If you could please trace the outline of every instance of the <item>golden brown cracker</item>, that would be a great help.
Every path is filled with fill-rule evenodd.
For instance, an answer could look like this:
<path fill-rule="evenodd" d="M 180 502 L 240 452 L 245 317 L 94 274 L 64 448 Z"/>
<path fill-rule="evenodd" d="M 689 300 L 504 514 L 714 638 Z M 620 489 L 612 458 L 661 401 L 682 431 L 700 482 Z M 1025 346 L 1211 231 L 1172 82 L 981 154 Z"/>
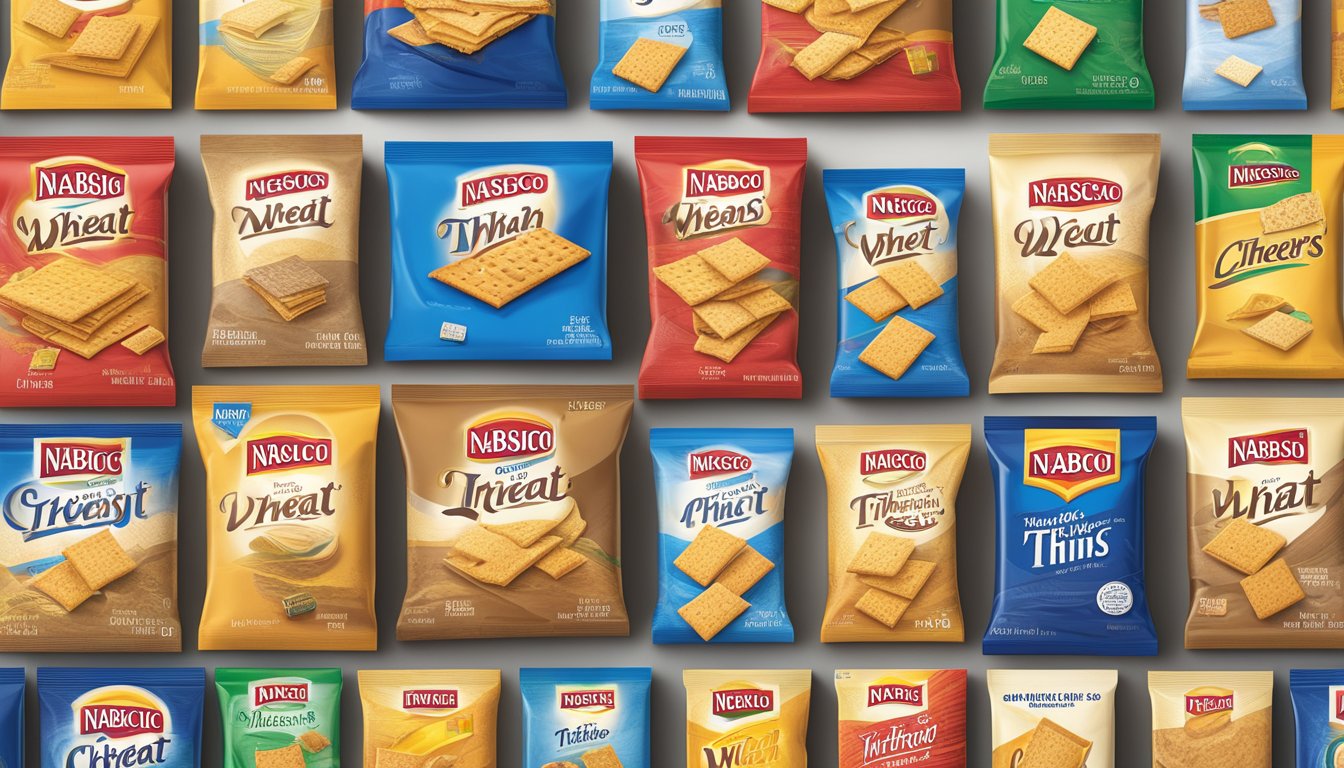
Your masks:
<path fill-rule="evenodd" d="M 1210 541 L 1202 548 L 1203 552 L 1216 560 L 1249 575 L 1258 572 L 1287 544 L 1286 537 L 1264 526 L 1258 526 L 1242 518 L 1236 518 L 1228 524 Z"/>
<path fill-rule="evenodd" d="M 894 629 L 911 604 L 909 600 L 878 589 L 868 589 L 855 604 L 855 609 L 890 628 Z"/>
<path fill-rule="evenodd" d="M 704 525 L 688 547 L 675 559 L 673 564 L 684 573 L 702 586 L 708 586 L 747 545 L 745 540 L 713 525 Z"/>
<path fill-rule="evenodd" d="M 479 562 L 516 557 L 524 547 L 503 534 L 499 533 L 484 525 L 475 525 L 450 543 L 454 554 L 472 559 Z"/>
<path fill-rule="evenodd" d="M 789 310 L 793 308 L 791 303 L 777 292 L 768 288 L 736 299 L 736 303 L 750 313 L 757 320 L 776 315 Z"/>
<path fill-rule="evenodd" d="M 943 295 L 943 290 L 929 272 L 913 259 L 907 259 L 893 265 L 879 269 L 882 279 L 892 286 L 912 308 L 917 309 L 925 305 Z"/>
<path fill-rule="evenodd" d="M 1049 265 L 1032 277 L 1028 282 L 1031 288 L 1040 294 L 1063 314 L 1067 315 L 1082 305 L 1117 279 L 1116 275 L 1086 266 L 1065 252 L 1054 258 Z"/>
<path fill-rule="evenodd" d="M 730 363 L 761 333 L 780 315 L 772 315 L 756 322 L 728 338 L 718 339 L 703 335 L 699 335 L 694 346 L 694 351 L 717 358 L 726 363 Z"/>
<path fill-rule="evenodd" d="M 1306 596 L 1293 572 L 1283 558 L 1274 561 L 1258 572 L 1242 579 L 1240 584 L 1258 619 L 1263 620 L 1271 617 L 1303 600 Z"/>
<path fill-rule="evenodd" d="M 66 51 L 67 54 L 105 60 L 118 60 L 123 56 L 135 37 L 138 27 L 134 22 L 115 16 L 98 15 L 93 17 Z"/>
<path fill-rule="evenodd" d="M 298 735 L 297 740 L 302 748 L 309 753 L 315 754 L 331 746 L 331 741 L 323 734 L 315 730 L 310 730 Z"/>
<path fill-rule="evenodd" d="M 271 81 L 284 85 L 292 85 L 318 64 L 315 60 L 305 56 L 299 56 L 289 60 L 273 72 L 270 76 Z"/>
<path fill-rule="evenodd" d="M 536 567 L 544 572 L 553 579 L 559 580 L 585 563 L 588 559 L 583 555 L 569 547 L 555 549 L 538 561 Z"/>
<path fill-rule="evenodd" d="M 652 269 L 655 276 L 671 289 L 689 305 L 694 306 L 713 299 L 719 294 L 733 287 L 735 281 L 730 279 L 714 268 L 698 253 Z"/>
<path fill-rule="evenodd" d="M 936 337 L 933 333 L 897 315 L 891 319 L 886 326 L 867 346 L 860 354 L 859 360 L 893 379 L 900 379 L 908 369 L 923 353 Z"/>
<path fill-rule="evenodd" d="M 1229 321 L 1259 317 L 1287 306 L 1288 302 L 1283 297 L 1262 293 L 1255 293 L 1250 296 L 1243 305 L 1226 316 Z"/>
<path fill-rule="evenodd" d="M 79 10 L 58 0 L 32 0 L 23 18 L 23 22 L 54 37 L 64 38 L 81 15 Z"/>
<path fill-rule="evenodd" d="M 678 609 L 678 613 L 696 632 L 705 642 L 709 641 L 746 610 L 750 604 L 721 584 L 715 583 L 698 596 Z"/>
<path fill-rule="evenodd" d="M 586 531 L 587 523 L 583 518 L 576 503 L 571 510 L 550 533 L 561 538 L 563 546 L 572 546 L 582 535 Z"/>
<path fill-rule="evenodd" d="M 716 295 L 713 299 L 720 300 L 731 300 L 740 298 L 758 292 L 767 288 L 772 288 L 775 284 L 767 280 L 756 278 L 741 282 Z"/>
<path fill-rule="evenodd" d="M 424 768 L 429 758 L 422 754 L 414 754 L 380 747 L 375 750 L 375 762 L 373 768 Z"/>
<path fill-rule="evenodd" d="M 1022 45 L 1028 49 L 1066 70 L 1072 70 L 1081 56 L 1097 35 L 1097 28 L 1067 13 L 1055 5 L 1051 5 Z"/>
<path fill-rule="evenodd" d="M 1038 723 L 1022 754 L 1022 759 L 1016 768 L 1080 768 L 1085 764 L 1093 743 L 1046 718 Z"/>
<path fill-rule="evenodd" d="M 864 575 L 889 576 L 896 576 L 913 553 L 915 546 L 913 539 L 895 536 L 874 531 L 870 532 L 847 566 L 848 572 Z"/>
<path fill-rule="evenodd" d="M 801 14 L 813 5 L 814 0 L 764 0 L 764 4 L 792 13 Z"/>
<path fill-rule="evenodd" d="M 1226 38 L 1233 39 L 1275 26 L 1276 20 L 1268 0 L 1222 0 L 1218 5 L 1218 18 L 1221 24 Z"/>
<path fill-rule="evenodd" d="M 735 284 L 754 276 L 770 264 L 770 260 L 757 250 L 735 236 L 731 239 L 702 250 L 697 253 L 708 265 Z"/>
<path fill-rule="evenodd" d="M 152 326 L 148 326 L 121 341 L 121 345 L 141 357 L 152 349 L 166 341 L 166 336 L 158 329 Z"/>
<path fill-rule="evenodd" d="M 482 527 L 491 532 L 505 537 L 520 547 L 528 547 L 555 529 L 560 521 L 552 520 L 539 519 L 499 524 L 482 524 Z"/>
<path fill-rule="evenodd" d="M 545 536 L 530 547 L 517 549 L 514 553 L 484 561 L 474 562 L 472 558 L 456 554 L 447 558 L 444 562 L 450 567 L 471 578 L 482 583 L 505 587 L 561 544 L 561 538 L 556 536 Z"/>
<path fill-rule="evenodd" d="M 1252 83 L 1263 71 L 1263 67 L 1233 55 L 1226 58 L 1214 71 L 1219 76 L 1244 88 L 1249 87 Z"/>
<path fill-rule="evenodd" d="M 858 50 L 864 42 L 864 38 L 836 32 L 824 32 L 821 36 L 798 52 L 792 62 L 792 67 L 797 70 L 808 80 L 813 80 L 827 73 L 848 55 Z"/>
<path fill-rule="evenodd" d="M 38 575 L 32 580 L 31 585 L 57 602 L 67 613 L 73 611 L 92 596 L 94 592 L 74 568 L 68 560 L 61 562 Z"/>
<path fill-rule="evenodd" d="M 260 37 L 266 32 L 281 24 L 295 12 L 296 7 L 281 0 L 253 0 L 222 14 L 219 23 L 219 27 L 242 33 L 254 38 Z"/>
<path fill-rule="evenodd" d="M 882 23 L 905 4 L 907 0 L 885 0 L 856 13 L 849 5 L 847 0 L 816 0 L 806 19 L 817 31 L 839 33 L 853 36 L 859 38 L 860 42 L 867 40 Z"/>
<path fill-rule="evenodd" d="M 586 751 L 580 756 L 585 768 L 624 768 L 614 749 L 609 743 L 599 748 Z"/>
<path fill-rule="evenodd" d="M 721 338 L 727 338 L 756 322 L 759 318 L 737 301 L 728 301 L 710 300 L 694 307 L 694 315 L 715 335 Z"/>
<path fill-rule="evenodd" d="M 1323 204 L 1319 195 L 1314 191 L 1291 196 L 1260 210 L 1260 218 L 1264 234 L 1273 234 L 1319 223 L 1325 221 L 1325 214 Z"/>
<path fill-rule="evenodd" d="M 682 46 L 662 41 L 640 37 L 613 68 L 614 75 L 654 93 L 660 91 L 669 76 L 676 68 L 688 49 Z"/>
<path fill-rule="evenodd" d="M 857 580 L 863 584 L 913 601 L 936 569 L 936 563 L 927 561 L 909 559 L 895 576 L 860 575 Z"/>
<path fill-rule="evenodd" d="M 114 60 L 104 60 L 86 56 L 75 55 L 65 52 L 49 54 L 37 57 L 36 61 L 60 68 L 119 79 L 126 79 L 134 69 L 154 35 L 159 23 L 158 16 L 136 15 L 126 14 L 117 18 L 136 24 L 136 31 L 133 38 L 122 55 Z"/>
<path fill-rule="evenodd" d="M 848 293 L 845 299 L 876 322 L 881 322 L 899 310 L 909 305 L 901 294 L 883 279 L 879 277 L 869 281 L 860 287 Z"/>
<path fill-rule="evenodd" d="M 30 309 L 62 322 L 74 323 L 117 298 L 134 287 L 133 281 L 116 276 L 76 258 L 64 257 L 51 262 L 22 280 L 13 280 L 0 287 L 0 303 L 23 310 Z"/>
<path fill-rule="evenodd" d="M 716 577 L 715 582 L 721 584 L 737 595 L 743 595 L 748 591 L 775 567 L 774 563 L 747 544 L 741 551 Z"/>
<path fill-rule="evenodd" d="M 429 276 L 499 309 L 591 256 L 589 251 L 549 230 L 538 227 L 474 256 L 437 269 Z"/>
<path fill-rule="evenodd" d="M 98 590 L 132 572 L 137 566 L 135 560 L 123 549 L 109 530 L 105 529 L 98 533 L 83 539 L 65 548 L 61 553 L 91 589 Z"/>
<path fill-rule="evenodd" d="M 1076 311 L 1067 316 L 1067 323 L 1055 329 L 1041 334 L 1037 339 L 1033 347 L 1032 354 L 1064 354 L 1071 353 L 1075 348 L 1089 324 L 1086 308 Z"/>
<path fill-rule="evenodd" d="M 279 300 L 325 288 L 329 285 L 329 281 L 314 269 L 299 255 L 290 255 L 282 259 L 248 269 L 243 274 L 244 278 L 251 281 L 267 293 Z"/>
<path fill-rule="evenodd" d="M 420 47 L 435 44 L 435 40 L 429 36 L 418 20 L 413 19 L 388 30 L 388 35 L 412 47 Z"/>
<path fill-rule="evenodd" d="M 297 742 L 282 748 L 261 750 L 254 750 L 254 768 L 305 768 L 306 764 L 303 749 Z"/>
<path fill-rule="evenodd" d="M 1127 280 L 1117 280 L 1104 288 L 1089 300 L 1087 309 L 1091 322 L 1136 314 L 1138 310 L 1137 303 L 1130 285 Z"/>
<path fill-rule="evenodd" d="M 1313 332 L 1315 326 L 1286 313 L 1276 311 L 1268 314 L 1253 325 L 1243 329 L 1243 333 L 1283 351 L 1289 351 Z"/>
<path fill-rule="evenodd" d="M 1088 322 L 1089 312 L 1087 308 L 1080 307 L 1067 315 L 1060 312 L 1047 300 L 1037 292 L 1030 291 L 1013 303 L 1012 308 L 1015 313 L 1043 332 L 1049 332 L 1063 327 L 1076 325 L 1080 320 L 1084 326 Z"/>

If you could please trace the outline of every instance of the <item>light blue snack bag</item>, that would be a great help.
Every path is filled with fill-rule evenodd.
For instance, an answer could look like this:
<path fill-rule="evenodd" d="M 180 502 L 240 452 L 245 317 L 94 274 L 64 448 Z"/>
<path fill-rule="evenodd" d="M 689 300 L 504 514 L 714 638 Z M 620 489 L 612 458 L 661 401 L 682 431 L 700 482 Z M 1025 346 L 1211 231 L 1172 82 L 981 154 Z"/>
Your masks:
<path fill-rule="evenodd" d="M 601 14 L 600 42 L 601 56 L 592 79 L 590 106 L 595 110 L 629 109 L 727 111 L 730 105 L 723 62 L 722 0 L 600 0 Z"/>
<path fill-rule="evenodd" d="M 650 729 L 651 668 L 639 668 L 521 668 L 520 679 L 524 710 L 524 766 L 568 765 L 619 765 L 625 768 L 651 768 Z"/>
<path fill-rule="evenodd" d="M 1306 110 L 1307 104 L 1302 75 L 1301 0 L 1238 0 L 1213 4 L 1207 0 L 1187 0 L 1187 56 L 1183 98 L 1184 109 L 1188 111 L 1217 110 Z"/>

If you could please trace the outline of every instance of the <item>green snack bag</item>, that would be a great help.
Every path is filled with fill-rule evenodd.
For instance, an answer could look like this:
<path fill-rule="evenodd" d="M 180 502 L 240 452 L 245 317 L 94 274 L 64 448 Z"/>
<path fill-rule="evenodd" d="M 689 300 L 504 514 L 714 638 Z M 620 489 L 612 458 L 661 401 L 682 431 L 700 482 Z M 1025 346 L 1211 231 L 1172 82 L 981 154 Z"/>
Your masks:
<path fill-rule="evenodd" d="M 997 0 L 998 31 L 995 62 L 985 89 L 984 106 L 989 109 L 1154 109 L 1155 102 L 1153 83 L 1146 64 L 1143 43 L 1143 0 Z"/>
<path fill-rule="evenodd" d="M 340 701 L 342 674 L 341 669 L 295 669 L 219 668 L 214 675 L 221 708 L 225 768 L 338 768 L 340 761 Z"/>

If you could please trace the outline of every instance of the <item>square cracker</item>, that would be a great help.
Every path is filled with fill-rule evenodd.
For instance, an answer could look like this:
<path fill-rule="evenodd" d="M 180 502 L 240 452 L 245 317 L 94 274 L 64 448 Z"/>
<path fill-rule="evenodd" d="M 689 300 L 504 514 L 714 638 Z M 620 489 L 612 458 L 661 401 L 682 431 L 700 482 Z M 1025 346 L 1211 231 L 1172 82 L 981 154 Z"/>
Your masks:
<path fill-rule="evenodd" d="M 1276 311 L 1268 314 L 1253 325 L 1243 329 L 1244 334 L 1284 351 L 1289 351 L 1313 332 L 1315 326 L 1286 313 Z"/>
<path fill-rule="evenodd" d="M 1288 305 L 1287 299 L 1272 294 L 1256 293 L 1251 295 L 1241 307 L 1229 313 L 1226 317 L 1228 321 L 1261 317 L 1270 312 L 1276 311 Z"/>
<path fill-rule="evenodd" d="M 397 40 L 413 47 L 420 47 L 436 44 L 435 40 L 429 36 L 419 21 L 413 18 L 409 21 L 388 30 L 387 34 Z"/>
<path fill-rule="evenodd" d="M 1025 748 L 1018 768 L 1078 768 L 1084 765 L 1091 749 L 1092 742 L 1077 735 L 1046 718 L 1039 722 Z"/>
<path fill-rule="evenodd" d="M 1249 87 L 1264 69 L 1260 66 L 1234 55 L 1231 55 L 1220 64 L 1214 71 L 1219 76 L 1244 88 Z"/>
<path fill-rule="evenodd" d="M 105 60 L 118 60 L 124 55 L 133 40 L 138 29 L 138 25 L 121 17 L 99 15 L 93 17 L 80 33 L 73 44 L 66 50 L 66 54 Z"/>
<path fill-rule="evenodd" d="M 517 557 L 524 546 L 484 525 L 478 525 L 472 527 L 456 539 L 451 542 L 450 547 L 454 554 L 480 562 Z"/>
<path fill-rule="evenodd" d="M 1127 280 L 1117 280 L 1110 285 L 1104 288 L 1089 300 L 1087 310 L 1091 322 L 1119 317 L 1136 314 L 1138 310 L 1132 288 Z"/>
<path fill-rule="evenodd" d="M 678 613 L 696 632 L 706 643 L 725 628 L 751 605 L 722 584 L 714 583 L 698 596 L 678 609 Z"/>
<path fill-rule="evenodd" d="M 65 548 L 61 553 L 92 590 L 99 590 L 136 569 L 137 563 L 120 545 L 109 530 L 105 529 Z"/>
<path fill-rule="evenodd" d="M 740 297 L 736 301 L 738 305 L 750 312 L 755 319 L 763 319 L 789 310 L 793 308 L 791 303 L 777 292 L 769 288 Z"/>
<path fill-rule="evenodd" d="M 589 251 L 544 228 L 531 230 L 476 255 L 442 267 L 430 273 L 431 277 L 478 299 L 498 309 L 529 292 L 545 282 L 587 259 L 590 255 Z"/>
<path fill-rule="evenodd" d="M 1321 197 L 1314 191 L 1288 197 L 1261 210 L 1260 215 L 1263 233 L 1272 234 L 1315 224 L 1326 220 Z"/>
<path fill-rule="evenodd" d="M 708 586 L 747 545 L 745 540 L 736 536 L 713 525 L 704 525 L 689 546 L 675 559 L 673 564 L 684 573 L 702 586 Z"/>
<path fill-rule="evenodd" d="M 289 60 L 269 75 L 271 81 L 284 85 L 292 85 L 318 64 L 315 60 L 304 56 L 299 56 Z"/>
<path fill-rule="evenodd" d="M 166 340 L 166 336 L 158 329 L 152 326 L 147 326 L 134 334 L 122 340 L 121 345 L 140 357 Z"/>
<path fill-rule="evenodd" d="M 79 10 L 58 0 L 32 0 L 23 19 L 24 23 L 58 38 L 65 37 L 82 14 Z"/>
<path fill-rule="evenodd" d="M 122 55 L 114 60 L 106 60 L 62 52 L 39 56 L 36 61 L 60 68 L 119 79 L 125 79 L 131 74 L 152 38 L 159 24 L 158 16 L 142 15 L 121 15 L 119 19 L 135 24 L 137 28 L 134 37 Z"/>
<path fill-rule="evenodd" d="M 797 70 L 809 81 L 825 74 L 843 59 L 860 48 L 864 41 L 863 37 L 836 32 L 824 32 L 821 36 L 798 52 L 792 62 L 792 67 Z"/>
<path fill-rule="evenodd" d="M 624 768 L 614 749 L 609 743 L 602 747 L 584 752 L 581 756 L 582 763 L 587 768 Z"/>
<path fill-rule="evenodd" d="M 694 346 L 694 351 L 717 358 L 725 363 L 730 363 L 761 333 L 780 315 L 772 315 L 761 319 L 739 332 L 725 339 L 718 339 L 703 335 L 699 335 Z"/>
<path fill-rule="evenodd" d="M 1258 572 L 1288 543 L 1284 536 L 1263 526 L 1254 525 L 1243 518 L 1235 518 L 1201 549 L 1204 553 L 1217 560 L 1248 575 Z"/>
<path fill-rule="evenodd" d="M 144 327 L 148 324 L 162 322 L 164 318 L 160 292 L 152 292 L 137 302 L 129 309 L 113 317 L 86 339 L 81 339 L 31 317 L 25 317 L 21 322 L 24 329 L 43 339 L 60 346 L 87 359 L 93 358 L 104 349 Z"/>
<path fill-rule="evenodd" d="M 587 559 L 584 555 L 568 547 L 554 549 L 539 561 L 536 567 L 557 581 L 585 563 Z"/>
<path fill-rule="evenodd" d="M 735 236 L 731 239 L 702 250 L 698 254 L 708 265 L 735 284 L 754 276 L 770 264 L 770 260 L 757 250 Z"/>
<path fill-rule="evenodd" d="M 1089 268 L 1065 252 L 1051 260 L 1049 265 L 1028 280 L 1030 287 L 1039 293 L 1058 310 L 1067 315 L 1082 305 L 1117 279 L 1117 275 Z"/>
<path fill-rule="evenodd" d="M 653 269 L 655 276 L 671 289 L 689 305 L 693 306 L 706 302 L 732 287 L 736 281 L 727 278 L 708 263 L 698 252 Z"/>
<path fill-rule="evenodd" d="M 296 296 L 327 287 L 330 282 L 314 269 L 300 256 L 292 255 L 282 259 L 248 269 L 243 274 L 244 278 L 252 282 L 275 298 L 280 299 Z"/>
<path fill-rule="evenodd" d="M 560 522 L 556 520 L 537 519 L 503 524 L 482 524 L 482 528 L 507 538 L 520 547 L 529 547 L 544 536 L 552 532 Z"/>
<path fill-rule="evenodd" d="M 477 561 L 459 554 L 455 554 L 445 559 L 445 563 L 451 568 L 481 583 L 505 587 L 560 545 L 562 540 L 556 536 L 545 536 L 530 547 L 520 548 L 512 555 L 499 557 L 486 561 Z"/>
<path fill-rule="evenodd" d="M 282 748 L 263 750 L 254 750 L 254 762 L 255 768 L 305 768 L 306 764 L 302 747 L 297 742 Z"/>
<path fill-rule="evenodd" d="M 907 0 L 884 0 L 857 12 L 850 6 L 848 0 L 815 0 L 815 4 L 808 16 L 808 22 L 818 31 L 839 33 L 858 37 L 861 43 L 869 38 L 881 24 L 904 5 Z"/>
<path fill-rule="evenodd" d="M 1066 354 L 1072 352 L 1086 330 L 1089 323 L 1087 311 L 1083 308 L 1068 315 L 1066 324 L 1041 334 L 1037 339 L 1031 354 Z"/>
<path fill-rule="evenodd" d="M 282 0 L 253 0 L 222 14 L 219 25 L 243 32 L 253 37 L 259 37 L 269 30 L 282 23 L 297 9 Z"/>
<path fill-rule="evenodd" d="M 425 755 L 415 754 L 379 747 L 375 753 L 375 764 L 370 768 L 424 768 L 429 759 Z"/>
<path fill-rule="evenodd" d="M 894 536 L 879 532 L 870 532 L 847 566 L 848 572 L 864 575 L 889 576 L 896 576 L 908 561 L 915 548 L 914 539 Z"/>
<path fill-rule="evenodd" d="M 39 574 L 32 580 L 31 585 L 57 602 L 67 613 L 72 612 L 95 593 L 74 568 L 68 559 Z"/>
<path fill-rule="evenodd" d="M 913 259 L 907 259 L 879 270 L 881 277 L 895 289 L 912 308 L 917 309 L 943 295 L 943 290 L 929 272 Z"/>
<path fill-rule="evenodd" d="M 1218 4 L 1218 17 L 1226 38 L 1232 39 L 1276 26 L 1276 20 L 1268 0 L 1224 0 Z"/>
<path fill-rule="evenodd" d="M 1072 70 L 1081 56 L 1096 37 L 1097 28 L 1051 5 L 1038 24 L 1022 44 L 1028 49 L 1066 70 Z"/>
<path fill-rule="evenodd" d="M 1086 325 L 1089 319 L 1088 307 L 1080 307 L 1067 315 L 1060 312 L 1047 300 L 1037 292 L 1030 291 L 1013 303 L 1012 308 L 1015 313 L 1043 332 L 1048 332 L 1079 324 Z"/>
<path fill-rule="evenodd" d="M 1258 619 L 1265 620 L 1303 600 L 1306 596 L 1292 570 L 1283 558 L 1279 558 L 1258 572 L 1242 579 L 1240 584 Z"/>
<path fill-rule="evenodd" d="M 640 37 L 631 47 L 613 69 L 613 74 L 646 90 L 655 93 L 661 90 L 667 79 L 676 68 L 688 49 L 682 46 L 662 41 Z"/>
<path fill-rule="evenodd" d="M 7 305 L 24 309 L 31 309 L 66 323 L 74 323 L 133 288 L 133 282 L 108 273 L 78 259 L 67 257 L 51 262 L 24 279 L 9 282 L 0 287 L 0 300 Z"/>
<path fill-rule="evenodd" d="M 765 4 L 788 12 L 801 14 L 813 5 L 814 0 L 764 0 Z"/>
<path fill-rule="evenodd" d="M 748 544 L 741 551 L 717 577 L 714 582 L 721 584 L 737 595 L 743 595 L 775 568 L 775 564 Z"/>
<path fill-rule="evenodd" d="M 860 575 L 857 580 L 863 584 L 913 601 L 936 569 L 936 563 L 928 561 L 909 559 L 895 576 L 882 576 Z"/>
<path fill-rule="evenodd" d="M 696 317 L 714 334 L 720 338 L 728 338 L 759 320 L 753 313 L 736 301 L 728 301 L 710 300 L 694 307 L 693 311 Z"/>
<path fill-rule="evenodd" d="M 309 753 L 315 754 L 329 747 L 332 743 L 328 737 L 316 730 L 309 730 L 299 735 L 297 738 L 298 743 Z"/>
<path fill-rule="evenodd" d="M 872 280 L 847 294 L 845 299 L 876 322 L 881 322 L 896 312 L 908 306 L 908 302 L 885 280 L 880 277 Z"/>
<path fill-rule="evenodd" d="M 935 338 L 935 334 L 899 316 L 891 318 L 886 326 L 867 346 L 859 355 L 860 361 L 895 380 L 899 380 Z"/>
<path fill-rule="evenodd" d="M 894 629 L 912 602 L 905 598 L 877 589 L 868 589 L 854 605 L 857 610 L 890 628 Z"/>

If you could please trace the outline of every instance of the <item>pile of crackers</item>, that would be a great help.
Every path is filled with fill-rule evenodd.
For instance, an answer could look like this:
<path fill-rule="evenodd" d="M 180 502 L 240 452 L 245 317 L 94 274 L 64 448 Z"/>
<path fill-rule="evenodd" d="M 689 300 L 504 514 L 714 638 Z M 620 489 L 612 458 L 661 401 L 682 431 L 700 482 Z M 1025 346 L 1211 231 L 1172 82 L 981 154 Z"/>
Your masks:
<path fill-rule="evenodd" d="M 613 69 L 614 75 L 654 93 L 660 90 L 686 53 L 688 48 L 673 43 L 640 37 L 631 47 Z"/>
<path fill-rule="evenodd" d="M 263 299 L 268 306 L 287 323 L 327 303 L 326 291 L 329 281 L 309 266 L 303 258 L 294 255 L 280 260 L 246 270 L 243 274 L 243 282 Z"/>
<path fill-rule="evenodd" d="M 851 80 L 886 62 L 908 47 L 908 41 L 902 33 L 883 27 L 885 21 L 906 4 L 907 0 L 764 0 L 767 4 L 789 12 L 801 14 L 821 36 L 794 54 L 792 66 L 809 80 Z M 909 55 L 911 73 L 917 75 L 929 74 L 937 69 L 937 56 L 926 49 L 919 47 L 919 55 Z"/>
<path fill-rule="evenodd" d="M 73 612 L 96 592 L 134 571 L 138 565 L 119 544 L 110 532 L 105 529 L 65 548 L 61 553 L 64 559 L 59 563 L 37 575 L 30 583 L 33 588 L 47 595 L 69 613 Z"/>
<path fill-rule="evenodd" d="M 911 559 L 916 547 L 914 539 L 873 532 L 867 536 L 847 567 L 847 572 L 856 574 L 859 582 L 869 588 L 855 604 L 855 609 L 893 630 L 936 569 L 935 562 Z"/>
<path fill-rule="evenodd" d="M 674 561 L 673 565 L 706 589 L 678 610 L 679 615 L 691 626 L 704 641 L 708 642 L 751 606 L 742 596 L 776 567 L 774 563 L 749 545 L 745 540 L 716 526 L 705 525 L 692 542 Z"/>
<path fill-rule="evenodd" d="M 558 581 L 587 562 L 587 557 L 572 547 L 588 527 L 576 503 L 570 498 L 559 502 L 569 510 L 558 517 L 500 524 L 477 523 L 451 543 L 452 552 L 443 562 L 453 570 L 481 584 L 506 587 L 525 572 L 534 567 Z"/>
<path fill-rule="evenodd" d="M 943 288 L 917 261 L 906 259 L 894 265 L 878 268 L 878 277 L 846 295 L 846 300 L 878 323 L 891 319 L 880 333 L 871 341 L 860 355 L 859 360 L 893 379 L 899 380 L 935 339 L 937 335 L 902 317 L 893 315 L 905 308 L 918 309 L 943 295 Z"/>
<path fill-rule="evenodd" d="M 692 308 L 696 340 L 694 350 L 729 364 L 779 316 L 793 309 L 793 305 L 778 292 L 769 281 L 753 278 L 771 263 L 768 258 L 739 238 L 734 238 L 654 269 L 654 275 Z"/>
<path fill-rule="evenodd" d="M 1047 718 L 1043 718 L 1032 731 L 1023 751 L 1020 766 L 1037 766 L 1055 768 L 1084 768 L 1093 743 Z"/>
<path fill-rule="evenodd" d="M 295 743 L 276 749 L 255 750 L 255 768 L 304 768 L 306 764 L 305 754 L 318 754 L 331 746 L 331 741 L 323 734 L 315 730 L 310 730 L 296 737 Z"/>
<path fill-rule="evenodd" d="M 537 228 L 495 245 L 476 255 L 439 268 L 430 273 L 430 277 L 499 309 L 588 258 L 589 251 L 545 228 Z"/>
<path fill-rule="evenodd" d="M 1314 332 L 1314 326 L 1307 316 L 1297 312 L 1284 298 L 1267 294 L 1253 294 L 1244 305 L 1227 316 L 1227 321 L 1256 320 L 1253 324 L 1242 328 L 1242 333 L 1287 353 Z M 1322 224 L 1325 220 L 1325 212 L 1321 198 L 1315 191 L 1291 196 L 1260 210 L 1259 216 L 1263 233 L 1269 235 Z"/>
<path fill-rule="evenodd" d="M 40 56 L 36 60 L 46 64 L 76 71 L 118 78 L 128 78 L 147 47 L 159 23 L 158 17 L 130 14 L 92 16 L 65 51 Z M 83 14 L 77 9 L 56 0 L 34 0 L 23 20 L 27 26 L 62 40 L 66 38 Z"/>
<path fill-rule="evenodd" d="M 388 34 L 400 41 L 416 47 L 440 44 L 468 55 L 474 54 L 539 15 L 553 14 L 552 0 L 405 0 L 404 6 L 415 18 L 390 30 Z"/>
<path fill-rule="evenodd" d="M 1041 332 L 1034 345 L 1032 354 L 1059 354 L 1072 353 L 1086 330 L 1091 327 L 1104 332 L 1111 330 L 1126 317 L 1137 314 L 1138 306 L 1129 282 L 1121 277 L 1117 271 L 1098 264 L 1096 259 L 1087 266 L 1064 252 L 1028 281 L 1032 290 L 1013 303 L 1013 311 Z"/>
<path fill-rule="evenodd" d="M 1223 0 L 1219 2 L 1201 5 L 1199 10 L 1202 19 L 1219 22 L 1227 39 L 1235 39 L 1276 26 L 1276 19 L 1268 0 Z M 1264 67 L 1231 54 L 1214 70 L 1215 74 L 1244 88 L 1249 87 L 1262 71 Z"/>
<path fill-rule="evenodd" d="M 1098 28 L 1052 5 L 1048 9 L 1036 26 L 1024 41 L 1022 46 L 1070 72 L 1096 37 Z"/>
<path fill-rule="evenodd" d="M 1306 598 L 1305 594 L 1292 569 L 1283 558 L 1273 559 L 1288 543 L 1285 537 L 1263 526 L 1258 526 L 1238 517 L 1222 529 L 1202 550 L 1206 555 L 1246 575 L 1240 581 L 1240 585 L 1257 618 L 1264 621 Z"/>
<path fill-rule="evenodd" d="M 163 322 L 158 298 L 139 278 L 148 277 L 109 267 L 97 267 L 75 257 L 63 256 L 40 268 L 29 268 L 14 274 L 0 289 L 0 305 L 22 313 L 21 326 L 36 336 L 89 360 L 116 342 L 138 355 L 142 355 L 165 341 L 167 337 L 152 323 Z"/>

